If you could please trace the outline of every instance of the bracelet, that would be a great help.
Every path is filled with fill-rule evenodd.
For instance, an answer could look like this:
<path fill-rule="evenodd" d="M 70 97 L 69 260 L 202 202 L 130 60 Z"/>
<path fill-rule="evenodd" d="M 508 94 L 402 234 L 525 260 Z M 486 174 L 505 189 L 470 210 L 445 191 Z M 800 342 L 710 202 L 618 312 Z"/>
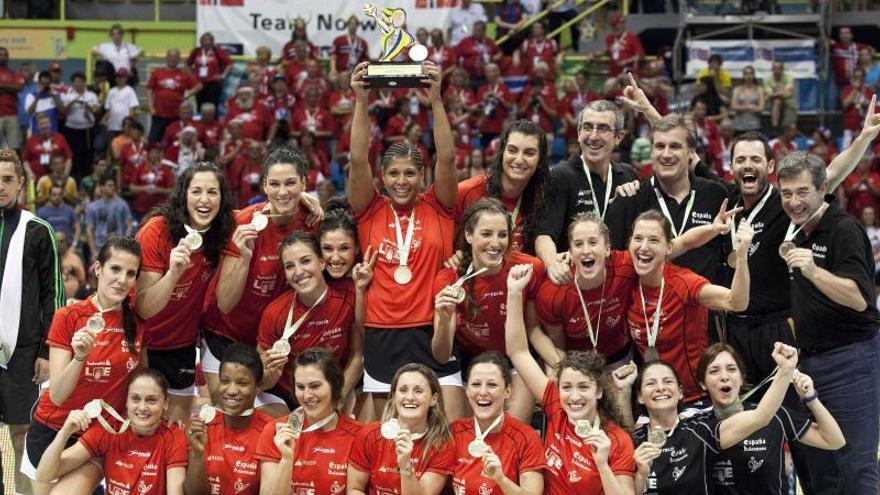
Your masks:
<path fill-rule="evenodd" d="M 84 355 L 82 358 L 76 357 L 78 356 L 74 354 L 73 357 L 73 359 L 80 362 L 84 362 L 86 357 Z"/>
<path fill-rule="evenodd" d="M 801 401 L 802 403 L 807 404 L 813 401 L 818 399 L 818 392 L 814 389 L 813 393 L 808 396 L 802 398 Z"/>
<path fill-rule="evenodd" d="M 399 468 L 399 475 L 409 477 L 413 476 L 413 468 L 412 463 L 408 463 L 410 464 L 404 469 L 405 468 Z"/>

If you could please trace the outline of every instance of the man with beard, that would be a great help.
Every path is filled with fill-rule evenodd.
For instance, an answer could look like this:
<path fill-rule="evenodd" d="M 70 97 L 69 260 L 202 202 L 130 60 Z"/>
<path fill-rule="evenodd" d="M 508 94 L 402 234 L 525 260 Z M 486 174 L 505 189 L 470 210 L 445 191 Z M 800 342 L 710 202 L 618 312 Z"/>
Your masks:
<path fill-rule="evenodd" d="M 635 171 L 627 164 L 611 162 L 612 151 L 619 145 L 625 134 L 623 113 L 613 102 L 606 100 L 596 100 L 587 104 L 581 112 L 578 122 L 578 138 L 580 153 L 551 171 L 552 186 L 546 202 L 554 206 L 546 211 L 539 223 L 539 229 L 535 244 L 536 254 L 546 264 L 548 276 L 553 283 L 558 285 L 570 282 L 570 271 L 567 263 L 557 260 L 557 253 L 568 250 L 567 231 L 572 218 L 583 212 L 594 211 L 603 219 L 609 206 L 610 197 L 616 187 L 638 179 Z"/>

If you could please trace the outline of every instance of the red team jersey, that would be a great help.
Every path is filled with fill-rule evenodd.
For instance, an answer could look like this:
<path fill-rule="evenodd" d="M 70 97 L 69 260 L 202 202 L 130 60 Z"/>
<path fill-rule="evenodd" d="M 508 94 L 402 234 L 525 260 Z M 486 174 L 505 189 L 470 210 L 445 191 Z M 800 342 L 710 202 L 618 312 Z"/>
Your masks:
<path fill-rule="evenodd" d="M 171 69 L 167 67 L 153 69 L 146 88 L 152 92 L 154 114 L 159 117 L 173 119 L 178 117 L 180 108 L 185 92 L 195 87 L 200 81 L 191 73 L 186 71 L 181 68 Z"/>
<path fill-rule="evenodd" d="M 675 369 L 683 390 L 685 401 L 692 401 L 703 395 L 696 374 L 697 364 L 702 353 L 708 347 L 707 324 L 709 310 L 699 302 L 699 292 L 710 282 L 687 269 L 666 262 L 664 269 L 665 286 L 663 296 L 660 325 L 656 342 L 656 348 L 661 361 L 668 363 Z M 628 313 L 628 324 L 631 337 L 639 353 L 644 356 L 648 346 L 646 324 L 652 324 L 659 295 L 660 288 L 643 287 L 645 299 L 645 310 L 643 310 L 638 286 L 635 287 Z"/>
<path fill-rule="evenodd" d="M 328 292 L 326 298 L 312 310 L 297 331 L 289 340 L 291 352 L 276 385 L 293 397 L 292 378 L 293 364 L 297 356 L 305 350 L 312 347 L 320 347 L 328 350 L 344 365 L 347 361 L 351 326 L 354 320 L 355 295 L 353 282 L 349 279 L 341 283 L 328 285 Z M 289 290 L 270 303 L 263 312 L 260 320 L 257 344 L 265 349 L 269 349 L 283 334 L 286 319 L 295 295 L 295 291 Z M 295 322 L 310 308 L 297 299 L 291 322 Z"/>
<path fill-rule="evenodd" d="M 457 326 L 455 338 L 462 353 L 472 356 L 488 351 L 505 352 L 505 329 L 507 294 L 507 279 L 510 269 L 516 264 L 530 264 L 534 267 L 533 276 L 523 293 L 523 302 L 534 300 L 544 276 L 544 265 L 539 259 L 513 251 L 508 258 L 504 260 L 501 271 L 497 274 L 480 276 L 470 279 L 464 286 L 475 299 L 479 307 L 479 314 L 472 319 L 468 313 L 467 300 L 457 306 Z M 454 283 L 459 277 L 457 272 L 450 268 L 444 268 L 434 279 L 432 295 L 436 296 L 443 288 Z"/>
<path fill-rule="evenodd" d="M 37 135 L 33 135 L 27 138 L 21 157 L 22 161 L 28 162 L 35 177 L 35 181 L 51 172 L 49 168 L 51 156 L 58 153 L 62 154 L 67 159 L 72 159 L 73 154 L 67 141 L 61 133 L 53 133 L 49 139 L 43 139 Z"/>
<path fill-rule="evenodd" d="M 188 463 L 187 440 L 184 432 L 175 425 L 170 427 L 163 422 L 152 436 L 139 436 L 130 428 L 120 435 L 111 434 L 95 423 L 82 436 L 79 441 L 94 457 L 101 458 L 106 487 L 106 494 L 111 495 L 163 495 L 167 494 L 166 481 L 166 471 L 171 468 L 178 467 L 186 468 Z"/>
<path fill-rule="evenodd" d="M 143 163 L 132 170 L 132 181 L 128 183 L 132 185 L 145 186 L 152 185 L 158 188 L 171 189 L 174 185 L 174 176 L 171 168 L 163 166 L 152 166 L 147 163 Z M 144 191 L 136 193 L 131 208 L 134 213 L 145 214 L 163 202 L 169 194 L 151 193 Z"/>
<path fill-rule="evenodd" d="M 340 495 L 345 493 L 347 478 L 347 470 L 351 448 L 361 428 L 361 424 L 344 414 L 339 414 L 335 429 L 327 431 L 320 430 L 309 432 L 303 432 L 295 444 L 293 457 L 294 461 L 291 483 L 291 495 Z M 275 423 L 286 421 L 286 417 L 282 417 L 269 424 L 263 431 L 257 444 L 256 458 L 263 462 L 280 462 L 281 454 L 274 443 Z M 303 425 L 308 428 L 308 422 Z"/>
<path fill-rule="evenodd" d="M 148 348 L 159 350 L 177 349 L 195 345 L 198 337 L 199 325 L 199 318 L 205 294 L 215 271 L 204 255 L 203 249 L 198 249 L 190 255 L 190 264 L 178 280 L 165 307 L 157 314 L 145 321 L 143 325 L 148 336 Z M 143 225 L 136 235 L 136 239 L 140 242 L 142 250 L 141 270 L 164 275 L 170 267 L 170 252 L 178 244 L 172 237 L 166 219 L 162 216 L 155 216 Z"/>
<path fill-rule="evenodd" d="M 630 307 L 633 290 L 638 290 L 638 277 L 634 270 L 632 261 L 628 252 L 620 251 L 612 251 L 606 262 L 605 268 L 604 297 L 602 286 L 582 291 L 583 298 L 588 310 L 594 333 L 597 337 L 598 346 L 597 351 L 607 358 L 618 357 L 629 349 L 629 334 L 626 322 L 627 312 Z M 593 348 L 584 319 L 584 313 L 574 283 L 558 287 L 546 280 L 538 290 L 536 307 L 540 320 L 548 325 L 561 326 L 564 333 L 566 350 L 585 351 Z M 600 305 L 602 310 L 600 319 Z"/>
<path fill-rule="evenodd" d="M 458 183 L 458 190 L 454 212 L 454 218 L 457 227 L 463 227 L 463 216 L 465 212 L 469 207 L 480 199 L 488 196 L 488 182 L 490 178 L 487 174 L 478 176 L 471 177 Z M 521 210 L 515 221 L 513 237 L 513 251 L 523 251 L 523 224 L 524 220 Z M 517 199 L 501 197 L 500 199 L 510 214 L 516 209 Z"/>
<path fill-rule="evenodd" d="M 521 472 L 541 472 L 545 466 L 545 461 L 541 439 L 533 428 L 505 414 L 501 427 L 492 430 L 484 440 L 499 458 L 506 477 L 518 484 Z M 502 495 L 502 491 L 493 480 L 482 474 L 483 461 L 468 454 L 468 444 L 476 438 L 473 417 L 459 418 L 450 425 L 454 442 L 456 460 L 452 475 L 453 492 L 457 495 Z"/>
<path fill-rule="evenodd" d="M 263 431 L 269 427 L 274 435 L 273 418 L 258 410 L 254 414 L 248 427 L 239 431 L 226 425 L 224 414 L 216 414 L 214 420 L 207 424 L 207 441 L 205 447 L 205 469 L 212 495 L 258 495 L 260 486 L 260 469 L 256 456 L 258 441 Z"/>
<path fill-rule="evenodd" d="M 92 350 L 86 357 L 75 387 L 69 396 L 60 405 L 56 405 L 49 399 L 49 390 L 45 389 L 41 395 L 34 416 L 37 421 L 56 430 L 62 427 L 70 411 L 83 408 L 86 403 L 96 398 L 102 399 L 119 412 L 124 413 L 128 383 L 128 375 L 139 366 L 141 357 L 140 350 L 143 343 L 144 329 L 143 325 L 138 325 L 135 342 L 136 348 L 134 353 L 130 353 L 124 336 L 122 309 L 104 312 L 105 329 L 96 335 L 96 343 Z M 74 333 L 87 325 L 88 319 L 98 312 L 90 298 L 56 310 L 47 340 L 48 346 L 74 352 L 71 343 Z"/>
<path fill-rule="evenodd" d="M 383 495 L 400 494 L 401 486 L 395 443 L 382 437 L 380 430 L 381 423 L 377 422 L 364 426 L 354 442 L 349 461 L 356 469 L 369 474 L 368 495 Z M 455 463 L 455 445 L 451 440 L 423 456 L 426 440 L 423 438 L 414 442 L 414 446 L 411 455 L 414 477 L 419 480 L 427 471 L 445 476 L 452 474 Z"/>
<path fill-rule="evenodd" d="M 375 189 L 369 206 L 355 217 L 362 253 L 370 246 L 378 253 L 373 282 L 369 286 L 366 296 L 366 326 L 385 328 L 406 328 L 433 324 L 434 305 L 431 290 L 434 277 L 442 267 L 442 263 L 451 256 L 454 230 L 452 211 L 442 204 L 432 187 L 417 196 L 414 206 L 416 223 L 409 254 L 408 265 L 414 276 L 408 285 L 398 285 L 392 276 L 399 263 L 399 255 L 396 242 L 395 221 L 390 198 L 380 195 Z M 410 211 L 398 212 L 402 235 L 406 237 Z"/>
<path fill-rule="evenodd" d="M 216 292 L 217 277 L 212 281 L 208 297 L 205 302 L 205 311 L 202 316 L 202 325 L 207 329 L 224 337 L 251 345 L 256 345 L 258 326 L 263 309 L 286 289 L 286 281 L 283 268 L 277 248 L 286 236 L 296 230 L 304 230 L 314 233 L 314 229 L 306 226 L 305 221 L 308 213 L 300 207 L 294 219 L 288 225 L 280 226 L 270 219 L 268 226 L 259 233 L 254 243 L 253 253 L 241 298 L 236 306 L 228 314 L 223 314 L 216 305 Z M 236 217 L 236 225 L 249 224 L 254 213 L 268 207 L 268 203 L 259 203 L 239 211 Z M 231 240 L 223 252 L 224 256 L 239 257 L 239 252 Z"/>
<path fill-rule="evenodd" d="M 593 448 L 576 435 L 574 429 L 561 405 L 557 382 L 549 381 L 543 395 L 541 404 L 547 418 L 544 444 L 546 464 L 544 493 L 550 495 L 599 495 L 604 493 L 597 467 L 593 458 Z M 611 441 L 608 457 L 608 464 L 615 475 L 633 475 L 636 469 L 633 443 L 628 433 L 612 421 L 607 421 L 602 427 Z"/>

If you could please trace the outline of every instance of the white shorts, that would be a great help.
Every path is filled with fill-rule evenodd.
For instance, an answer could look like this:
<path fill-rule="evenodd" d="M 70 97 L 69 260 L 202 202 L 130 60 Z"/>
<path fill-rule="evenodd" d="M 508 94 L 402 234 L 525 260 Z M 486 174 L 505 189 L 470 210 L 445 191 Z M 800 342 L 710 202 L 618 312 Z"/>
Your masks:
<path fill-rule="evenodd" d="M 201 356 L 201 367 L 203 373 L 219 374 L 220 363 L 220 359 L 213 355 L 208 346 L 203 339 L 200 346 Z"/>
<path fill-rule="evenodd" d="M 390 383 L 384 383 L 377 380 L 370 376 L 368 372 L 364 369 L 363 380 L 363 393 L 389 393 L 391 388 Z M 454 386 L 464 388 L 464 384 L 462 379 L 462 375 L 460 371 L 440 378 L 438 380 L 441 386 Z"/>

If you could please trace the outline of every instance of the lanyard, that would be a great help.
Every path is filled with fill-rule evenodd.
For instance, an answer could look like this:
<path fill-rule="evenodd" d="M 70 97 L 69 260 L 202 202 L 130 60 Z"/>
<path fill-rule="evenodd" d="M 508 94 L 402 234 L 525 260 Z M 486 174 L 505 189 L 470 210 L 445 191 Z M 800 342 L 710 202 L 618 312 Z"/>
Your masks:
<path fill-rule="evenodd" d="M 667 206 L 666 202 L 661 193 L 654 185 L 654 178 L 651 179 L 651 184 L 654 191 L 660 207 L 664 216 L 669 220 L 673 234 L 677 237 L 686 231 L 685 227 L 686 227 L 696 196 L 696 192 L 693 188 L 689 195 L 689 200 L 684 215 L 680 229 L 676 229 L 675 225 Z"/>
<path fill-rule="evenodd" d="M 415 206 L 414 206 L 409 216 L 409 221 L 407 229 L 406 237 L 404 240 L 399 217 L 395 209 L 392 207 L 392 211 L 395 221 L 395 227 L 396 241 L 399 259 L 399 265 L 403 267 L 407 267 L 410 249 L 414 232 L 415 223 L 414 219 L 415 213 Z"/>
<path fill-rule="evenodd" d="M 768 185 L 768 189 L 760 201 L 748 216 L 746 219 L 746 223 L 751 224 L 761 210 L 765 205 L 772 193 L 773 189 L 773 185 Z M 731 219 L 730 234 L 731 240 L 734 247 L 736 246 L 736 224 L 735 219 Z M 738 207 L 740 203 L 737 203 L 734 208 Z"/>
<path fill-rule="evenodd" d="M 604 216 L 607 211 L 607 209 L 610 198 L 612 186 L 612 167 L 611 163 L 608 164 L 605 182 L 605 198 L 601 210 L 599 208 L 598 200 L 595 192 L 591 176 L 591 172 L 582 156 L 581 155 L 582 164 L 592 196 L 594 205 L 594 209 L 599 215 L 600 219 L 604 220 Z"/>
<path fill-rule="evenodd" d="M 659 331 L 659 325 L 661 313 L 663 296 L 665 285 L 665 279 L 661 279 L 660 290 L 658 301 L 656 305 L 653 317 L 653 322 L 649 325 L 645 298 L 640 280 L 639 287 L 642 307 L 645 318 L 645 325 L 647 334 L 648 344 L 650 348 L 656 348 L 656 341 Z"/>
<path fill-rule="evenodd" d="M 483 441 L 486 437 L 494 428 L 500 424 L 503 418 L 504 414 L 503 413 L 495 419 L 485 431 L 482 431 L 476 418 L 474 418 L 475 435 L 475 439 L 479 441 Z"/>
<path fill-rule="evenodd" d="M 755 393 L 773 380 L 779 371 L 779 367 L 777 365 L 770 374 L 747 392 L 739 397 L 729 405 L 716 410 L 716 415 L 721 419 L 725 419 L 735 414 L 737 408 L 747 400 Z"/>
<path fill-rule="evenodd" d="M 514 210 L 510 215 L 511 217 L 511 223 L 515 231 L 517 225 L 516 224 L 519 214 L 521 204 L 522 200 L 522 196 L 520 196 L 517 200 Z"/>
<path fill-rule="evenodd" d="M 599 332 L 601 325 L 601 320 L 604 303 L 605 289 L 605 285 L 607 280 L 607 276 L 603 278 L 602 290 L 600 297 L 600 303 L 597 322 L 597 326 L 594 335 L 594 330 L 591 321 L 590 315 L 586 304 L 577 281 L 577 273 L 575 273 L 574 280 L 576 291 L 582 307 L 589 337 L 594 349 L 598 350 L 598 342 Z"/>
<path fill-rule="evenodd" d="M 100 425 L 108 432 L 114 435 L 120 434 L 124 432 L 128 429 L 130 422 L 128 419 L 123 419 L 119 413 L 111 406 L 102 399 L 94 399 L 86 404 L 83 409 L 90 419 L 97 419 Z M 111 427 L 107 421 L 101 415 L 102 410 L 107 412 L 121 423 L 120 427 L 118 431 Z"/>
<path fill-rule="evenodd" d="M 325 289 L 313 305 L 309 307 L 303 315 L 295 322 L 291 326 L 291 324 L 296 302 L 296 294 L 294 294 L 292 303 L 287 316 L 283 333 L 279 340 L 286 341 L 290 339 L 300 327 L 309 315 L 311 311 L 325 299 L 329 288 L 325 288 Z"/>
<path fill-rule="evenodd" d="M 485 266 L 474 272 L 474 266 L 472 262 L 468 268 L 466 274 L 458 279 L 453 285 L 455 287 L 462 287 L 466 281 L 472 278 L 476 277 L 489 270 L 491 267 Z"/>
<path fill-rule="evenodd" d="M 803 229 L 805 225 L 809 224 L 823 209 L 822 205 L 810 215 L 806 221 L 795 229 L 795 224 L 791 222 L 788 227 L 783 241 L 790 241 L 796 237 L 799 232 Z"/>

